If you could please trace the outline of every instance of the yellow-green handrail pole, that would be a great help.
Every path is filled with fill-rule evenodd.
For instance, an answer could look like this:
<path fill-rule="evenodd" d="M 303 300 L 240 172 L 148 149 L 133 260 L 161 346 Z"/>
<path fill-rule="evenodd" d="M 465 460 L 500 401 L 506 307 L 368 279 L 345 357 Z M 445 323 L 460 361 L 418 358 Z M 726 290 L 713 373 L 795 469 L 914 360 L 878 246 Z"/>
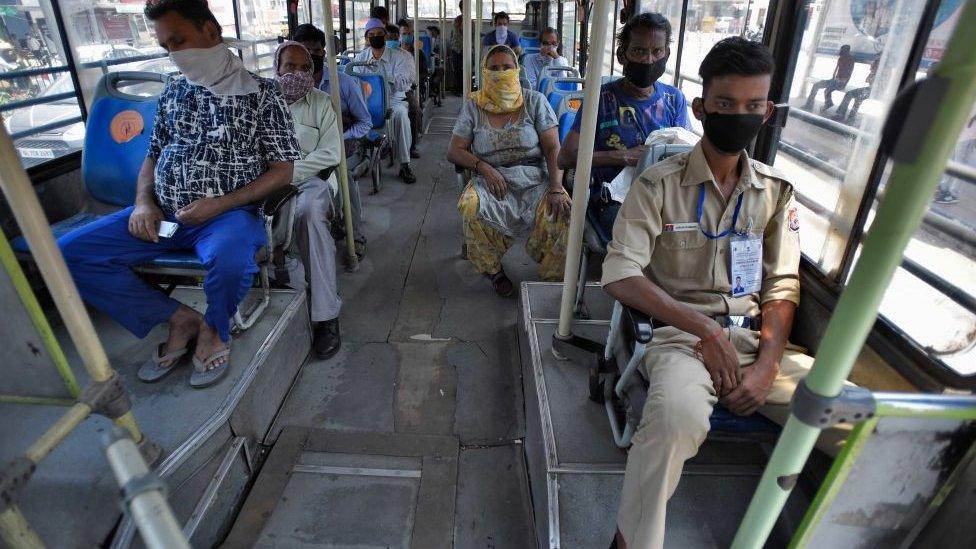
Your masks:
<path fill-rule="evenodd" d="M 596 121 L 603 65 L 596 56 L 605 51 L 608 24 L 611 18 L 608 13 L 610 2 L 606 0 L 595 0 L 592 11 L 592 20 L 590 39 L 590 52 L 599 52 L 592 57 L 598 61 L 587 65 L 585 77 L 584 98 L 581 112 L 576 115 L 582 117 L 576 170 L 575 174 L 565 266 L 558 327 L 556 337 L 564 339 L 571 337 L 572 312 L 577 290 L 577 283 L 582 245 L 583 225 L 585 213 L 595 139 Z"/>
<path fill-rule="evenodd" d="M 475 77 L 478 89 L 480 90 L 482 85 L 482 77 L 481 73 L 482 57 L 484 50 L 482 43 L 483 39 L 482 32 L 483 6 L 483 0 L 476 0 L 475 13 L 475 51 L 478 53 L 475 61 L 476 70 Z"/>
<path fill-rule="evenodd" d="M 909 162 L 895 160 L 884 198 L 879 204 L 876 217 L 864 240 L 863 250 L 847 286 L 841 295 L 819 348 L 815 362 L 805 381 L 809 389 L 821 397 L 838 395 L 873 324 L 886 289 L 903 256 L 905 248 L 928 208 L 935 187 L 976 98 L 976 33 L 971 31 L 976 22 L 976 2 L 968 2 L 964 6 L 954 34 L 947 46 L 943 60 L 935 69 L 932 78 L 943 79 L 946 84 L 945 94 L 922 104 L 917 100 L 910 112 L 916 108 L 930 108 L 927 127 L 902 129 L 902 134 L 914 133 L 919 139 L 916 156 Z M 758 548 L 763 546 L 790 492 L 794 476 L 799 474 L 820 433 L 819 429 L 802 423 L 791 413 L 732 545 L 733 549 Z"/>
<path fill-rule="evenodd" d="M 44 346 L 47 350 L 71 397 L 76 398 L 80 392 L 78 383 L 37 299 L 26 278 L 4 233 L 0 230 L 0 260 L 23 304 Z"/>
<path fill-rule="evenodd" d="M 25 237 L 47 287 L 87 371 L 94 382 L 105 382 L 115 375 L 54 238 L 45 214 L 17 155 L 14 145 L 4 126 L 0 123 L 0 186 Z M 141 443 L 143 437 L 131 410 L 114 420 L 119 425 L 129 430 L 134 440 Z"/>
<path fill-rule="evenodd" d="M 4 541 L 7 546 L 17 549 L 43 549 L 45 546 L 37 534 L 29 524 L 16 505 L 11 505 L 0 513 L 0 538 Z"/>
<path fill-rule="evenodd" d="M 472 66 L 472 55 L 471 16 L 472 4 L 471 0 L 464 0 L 461 6 L 463 14 L 462 25 L 463 44 L 462 79 L 462 91 L 463 89 L 462 103 L 467 100 L 471 92 Z"/>
<path fill-rule="evenodd" d="M 358 257 L 356 253 L 351 204 L 350 185 L 348 174 L 346 156 L 344 148 L 340 94 L 340 86 L 333 40 L 331 38 L 326 41 L 326 58 L 328 62 L 329 86 L 333 109 L 335 113 L 340 135 L 339 144 L 339 165 L 337 169 L 337 174 L 340 186 L 346 235 L 347 271 L 353 272 L 359 269 Z M 332 18 L 332 0 L 323 0 L 325 34 L 328 38 L 333 35 L 334 24 Z"/>

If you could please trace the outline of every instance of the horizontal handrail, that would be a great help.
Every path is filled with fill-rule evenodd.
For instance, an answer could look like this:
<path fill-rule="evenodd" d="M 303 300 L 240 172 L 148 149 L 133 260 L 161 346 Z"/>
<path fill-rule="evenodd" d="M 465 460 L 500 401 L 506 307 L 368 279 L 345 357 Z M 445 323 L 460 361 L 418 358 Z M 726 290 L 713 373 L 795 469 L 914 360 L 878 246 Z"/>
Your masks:
<path fill-rule="evenodd" d="M 67 72 L 71 69 L 65 65 L 50 67 L 40 67 L 0 73 L 0 80 L 10 80 L 18 78 L 30 77 L 49 74 Z"/>
<path fill-rule="evenodd" d="M 118 59 L 108 60 L 104 60 L 81 63 L 79 66 L 86 69 L 95 68 L 103 68 L 137 62 L 164 58 L 168 56 L 168 54 L 164 52 L 154 54 L 149 54 Z"/>
<path fill-rule="evenodd" d="M 72 91 L 70 92 L 65 92 L 48 96 L 41 96 L 29 99 L 0 104 L 0 112 L 9 111 L 32 106 L 52 103 L 66 99 L 77 99 L 76 93 Z"/>
<path fill-rule="evenodd" d="M 68 119 L 30 128 L 31 129 L 14 133 L 10 135 L 11 139 L 15 141 L 27 137 L 62 127 L 68 126 L 83 121 L 82 116 L 76 116 Z"/>

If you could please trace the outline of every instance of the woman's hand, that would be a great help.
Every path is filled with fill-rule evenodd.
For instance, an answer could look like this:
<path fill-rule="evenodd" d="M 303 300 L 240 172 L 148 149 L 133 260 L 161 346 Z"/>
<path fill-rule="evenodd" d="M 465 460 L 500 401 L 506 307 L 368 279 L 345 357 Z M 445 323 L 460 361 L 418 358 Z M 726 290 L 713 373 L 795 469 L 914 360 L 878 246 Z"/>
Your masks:
<path fill-rule="evenodd" d="M 501 199 L 505 197 L 507 193 L 507 184 L 504 178 L 496 169 L 486 162 L 482 161 L 478 163 L 478 172 L 482 175 L 486 185 L 490 193 L 497 198 Z"/>
<path fill-rule="evenodd" d="M 571 198 L 566 190 L 561 187 L 557 189 L 549 189 L 547 192 L 547 204 L 549 214 L 559 218 L 564 216 L 568 218 L 571 211 Z"/>

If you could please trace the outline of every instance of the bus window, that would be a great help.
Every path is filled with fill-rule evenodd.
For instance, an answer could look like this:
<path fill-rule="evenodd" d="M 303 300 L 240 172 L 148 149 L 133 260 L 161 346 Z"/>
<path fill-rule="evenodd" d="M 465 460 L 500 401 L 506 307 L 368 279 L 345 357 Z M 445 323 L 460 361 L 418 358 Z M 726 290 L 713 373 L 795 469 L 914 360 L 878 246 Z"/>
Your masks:
<path fill-rule="evenodd" d="M 827 4 L 808 2 L 802 39 L 791 82 L 789 97 L 790 117 L 781 135 L 774 166 L 785 171 L 795 186 L 799 206 L 802 230 L 801 247 L 805 256 L 824 273 L 836 280 L 843 277 L 842 268 L 850 237 L 872 169 L 880 131 L 889 105 L 897 92 L 922 15 L 924 4 L 903 0 L 872 3 L 847 0 Z"/>
<path fill-rule="evenodd" d="M 956 142 L 947 167 L 933 196 L 929 211 L 906 250 L 904 259 L 886 293 L 880 309 L 883 318 L 910 338 L 930 356 L 962 375 L 976 375 L 976 249 L 976 124 L 976 105 L 974 105 Z M 930 69 L 940 61 L 946 40 L 956 25 L 962 2 L 944 0 L 937 14 L 916 73 L 916 78 L 924 78 Z M 883 195 L 887 176 L 885 172 L 877 194 Z"/>
<path fill-rule="evenodd" d="M 722 39 L 731 36 L 741 36 L 757 41 L 761 40 L 769 3 L 769 0 L 757 0 L 746 2 L 735 0 L 708 1 L 704 0 L 690 0 L 688 4 L 685 26 L 685 33 L 678 86 L 688 99 L 689 116 L 694 132 L 702 134 L 701 124 L 690 112 L 691 99 L 701 96 L 702 92 L 698 71 L 701 61 L 714 45 Z M 674 28 L 675 38 L 677 36 L 680 26 Z"/>
<path fill-rule="evenodd" d="M 578 60 L 579 58 L 577 48 L 578 24 L 576 7 L 578 3 L 570 1 L 561 3 L 561 28 L 562 36 L 563 56 L 567 58 L 571 66 L 578 66 Z"/>
<path fill-rule="evenodd" d="M 248 69 L 264 77 L 273 77 L 273 52 L 277 48 L 277 36 L 287 36 L 288 32 L 287 21 L 287 15 L 280 2 L 276 0 L 238 0 L 238 12 L 243 59 Z"/>
<path fill-rule="evenodd" d="M 670 46 L 671 52 L 666 67 L 666 77 L 661 78 L 663 82 L 676 86 L 680 84 L 675 76 L 677 64 L 679 41 L 679 37 L 681 25 L 681 14 L 682 0 L 653 0 L 649 2 L 642 2 L 640 6 L 642 12 L 654 12 L 659 13 L 668 19 L 672 28 L 672 40 Z M 697 72 L 697 68 L 693 72 Z"/>

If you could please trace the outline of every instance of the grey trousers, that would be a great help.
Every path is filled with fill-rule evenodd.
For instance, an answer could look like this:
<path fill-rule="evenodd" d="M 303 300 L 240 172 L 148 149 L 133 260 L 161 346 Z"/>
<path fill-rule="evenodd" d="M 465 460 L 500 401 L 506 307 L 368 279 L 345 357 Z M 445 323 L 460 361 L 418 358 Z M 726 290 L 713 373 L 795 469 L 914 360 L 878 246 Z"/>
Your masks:
<path fill-rule="evenodd" d="M 302 272 L 291 273 L 291 286 L 298 290 L 308 289 L 310 296 L 310 314 L 312 322 L 331 320 L 338 317 L 341 306 L 341 300 L 337 292 L 336 269 L 336 249 L 327 217 L 332 198 L 329 185 L 320 178 L 313 178 L 299 185 L 301 191 L 296 200 L 296 209 L 293 246 L 300 256 Z"/>
<path fill-rule="evenodd" d="M 412 144 L 411 128 L 408 104 L 406 101 L 393 101 L 390 123 L 390 139 L 392 140 L 393 156 L 395 161 L 401 164 L 410 162 L 409 150 Z"/>

